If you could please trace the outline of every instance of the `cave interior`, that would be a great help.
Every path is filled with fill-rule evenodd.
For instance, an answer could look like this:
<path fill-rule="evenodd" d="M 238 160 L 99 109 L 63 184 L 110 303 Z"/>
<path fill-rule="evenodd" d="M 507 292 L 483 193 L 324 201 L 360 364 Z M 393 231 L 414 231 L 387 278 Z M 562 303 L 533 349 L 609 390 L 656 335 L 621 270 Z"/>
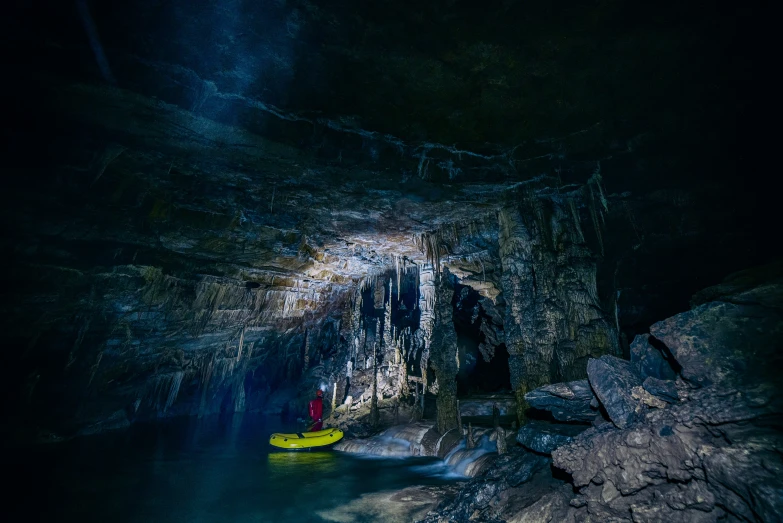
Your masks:
<path fill-rule="evenodd" d="M 762 4 L 729 7 L 691 2 L 668 5 L 579 0 L 481 3 L 459 0 L 377 2 L 305 0 L 75 2 L 13 2 L 2 24 L 7 60 L 2 207 L 4 361 L 0 383 L 6 407 L 1 437 L 24 454 L 182 420 L 216 419 L 225 428 L 237 415 L 296 423 L 318 389 L 324 391 L 324 418 L 351 439 L 371 438 L 394 426 L 427 424 L 440 440 L 472 448 L 473 429 L 492 431 L 493 451 L 458 492 L 449 486 L 418 519 L 461 521 L 780 521 L 783 514 L 780 376 L 783 272 L 778 195 L 766 181 L 771 170 L 756 130 L 752 67 L 771 36 L 758 28 Z M 625 461 L 665 464 L 629 479 L 621 474 Z M 653 430 L 646 459 L 630 440 L 643 429 Z M 582 448 L 601 448 L 621 449 L 605 463 Z M 676 465 L 654 453 L 685 456 Z"/>

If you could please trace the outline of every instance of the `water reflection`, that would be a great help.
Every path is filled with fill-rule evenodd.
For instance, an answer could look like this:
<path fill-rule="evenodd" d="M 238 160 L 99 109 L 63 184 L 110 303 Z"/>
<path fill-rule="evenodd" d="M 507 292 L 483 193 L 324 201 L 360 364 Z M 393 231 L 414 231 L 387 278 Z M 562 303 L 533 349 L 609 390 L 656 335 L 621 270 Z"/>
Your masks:
<path fill-rule="evenodd" d="M 276 452 L 268 444 L 269 433 L 290 432 L 293 428 L 278 421 L 246 414 L 231 417 L 175 420 L 167 423 L 136 425 L 125 433 L 99 435 L 21 453 L 13 460 L 11 474 L 21 491 L 12 496 L 22 500 L 25 493 L 33 493 L 36 502 L 25 504 L 26 521 L 60 521 L 138 523 L 181 521 L 204 523 L 278 521 L 311 523 L 324 520 L 318 516 L 321 511 L 343 505 L 367 493 L 398 489 L 409 485 L 440 484 L 449 481 L 415 470 L 417 466 L 431 463 L 433 459 L 385 460 L 368 460 L 333 451 Z"/>
<path fill-rule="evenodd" d="M 277 475 L 289 477 L 292 476 L 301 476 L 303 473 L 315 475 L 330 475 L 338 470 L 337 455 L 333 452 L 292 451 L 288 452 L 273 452 L 268 455 L 268 471 L 271 476 Z"/>

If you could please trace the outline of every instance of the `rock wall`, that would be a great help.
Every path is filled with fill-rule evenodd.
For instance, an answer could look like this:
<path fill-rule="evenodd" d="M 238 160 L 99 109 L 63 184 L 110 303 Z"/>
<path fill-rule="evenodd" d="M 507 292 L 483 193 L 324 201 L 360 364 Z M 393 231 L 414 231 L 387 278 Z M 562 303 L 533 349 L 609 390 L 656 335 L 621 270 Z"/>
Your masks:
<path fill-rule="evenodd" d="M 22 369 L 26 374 L 17 412 L 43 425 L 51 422 L 67 431 L 123 412 L 130 420 L 179 415 L 207 415 L 224 411 L 279 409 L 271 404 L 270 392 L 319 363 L 321 346 L 328 345 L 336 334 L 327 318 L 319 331 L 308 336 L 302 328 L 309 310 L 340 301 L 338 289 L 287 280 L 296 287 L 284 287 L 286 281 L 248 284 L 232 278 L 208 276 L 190 277 L 176 276 L 151 266 L 119 265 L 105 272 L 68 270 L 54 267 L 36 269 L 39 278 L 48 274 L 50 285 L 39 279 L 41 294 L 21 296 L 27 314 L 36 309 L 38 321 L 30 326 L 29 316 L 19 317 L 6 331 L 12 344 L 31 336 Z M 305 338 L 314 349 L 309 357 L 304 351 Z M 54 298 L 41 300 L 45 293 Z"/>
<path fill-rule="evenodd" d="M 616 327 L 610 322 L 599 298 L 597 288 L 597 264 L 600 258 L 587 243 L 578 208 L 581 196 L 575 195 L 569 198 L 541 197 L 530 194 L 523 204 L 506 207 L 499 212 L 499 252 L 502 268 L 501 285 L 505 302 L 505 341 L 510 357 L 509 362 L 512 382 L 519 404 L 519 418 L 523 417 L 527 405 L 523 396 L 531 389 L 550 383 L 585 378 L 587 358 L 608 354 L 619 354 Z M 586 205 L 592 218 L 597 249 L 602 250 L 602 226 L 595 194 L 591 193 Z"/>

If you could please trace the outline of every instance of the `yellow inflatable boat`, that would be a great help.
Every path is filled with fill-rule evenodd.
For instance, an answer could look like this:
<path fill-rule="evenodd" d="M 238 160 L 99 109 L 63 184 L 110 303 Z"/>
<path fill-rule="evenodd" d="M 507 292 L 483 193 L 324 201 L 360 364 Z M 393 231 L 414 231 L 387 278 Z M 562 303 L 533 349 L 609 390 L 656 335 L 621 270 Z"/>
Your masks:
<path fill-rule="evenodd" d="M 272 434 L 268 442 L 273 446 L 283 449 L 291 450 L 317 448 L 331 445 L 343 438 L 343 432 L 338 429 L 332 428 L 314 432 L 309 432 L 288 434 L 278 433 Z"/>

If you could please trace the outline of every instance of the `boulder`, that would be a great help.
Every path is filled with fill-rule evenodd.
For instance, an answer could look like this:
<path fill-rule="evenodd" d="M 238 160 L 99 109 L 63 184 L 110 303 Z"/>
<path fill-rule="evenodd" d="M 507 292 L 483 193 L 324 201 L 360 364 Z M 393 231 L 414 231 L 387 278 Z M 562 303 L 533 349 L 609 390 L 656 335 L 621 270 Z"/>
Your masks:
<path fill-rule="evenodd" d="M 451 499 L 441 505 L 436 512 L 431 512 L 424 521 L 428 523 L 437 523 L 443 521 L 474 521 L 499 522 L 508 520 L 496 518 L 495 513 L 502 503 L 507 503 L 512 494 L 530 492 L 531 498 L 526 505 L 531 504 L 545 492 L 549 492 L 551 484 L 555 482 L 549 473 L 550 458 L 534 454 L 517 446 L 508 453 L 498 457 L 493 461 L 484 474 L 462 484 L 458 493 Z M 534 477 L 545 483 L 543 490 L 539 490 L 538 481 L 532 481 Z"/>
<path fill-rule="evenodd" d="M 688 400 L 665 408 L 646 411 L 632 426 L 618 431 L 609 424 L 587 430 L 553 452 L 554 465 L 570 474 L 576 487 L 587 502 L 588 512 L 594 521 L 607 521 L 617 514 L 628 514 L 633 521 L 712 522 L 725 519 L 731 521 L 782 521 L 783 514 L 783 458 L 777 449 L 782 446 L 780 432 L 763 421 L 781 413 L 769 402 L 774 391 L 762 388 L 730 393 L 703 388 L 692 392 Z"/>
<path fill-rule="evenodd" d="M 660 379 L 667 380 L 675 380 L 676 374 L 672 366 L 660 348 L 654 345 L 656 340 L 652 339 L 649 334 L 642 334 L 636 336 L 630 346 L 630 356 L 631 364 L 635 372 L 639 374 L 643 380 L 650 376 Z"/>
<path fill-rule="evenodd" d="M 679 395 L 678 390 L 674 381 L 667 380 L 663 380 L 650 376 L 645 379 L 642 385 L 646 391 L 660 399 L 667 402 L 672 403 L 679 401 Z"/>
<path fill-rule="evenodd" d="M 691 308 L 713 301 L 732 301 L 732 297 L 757 287 L 772 283 L 783 284 L 783 260 L 778 260 L 769 264 L 740 271 L 729 275 L 721 283 L 702 290 L 693 295 L 690 302 Z"/>
<path fill-rule="evenodd" d="M 642 380 L 631 363 L 609 356 L 588 360 L 588 381 L 614 424 L 595 416 L 593 425 L 552 451 L 552 466 L 565 472 L 571 483 L 550 489 L 542 480 L 547 471 L 530 474 L 538 465 L 533 458 L 547 459 L 539 454 L 519 454 L 521 447 L 498 459 L 483 477 L 473 479 L 452 504 L 448 502 L 428 515 L 427 523 L 446 521 L 560 521 L 565 522 L 588 521 L 698 523 L 721 521 L 783 521 L 783 434 L 779 428 L 783 413 L 783 396 L 773 374 L 780 366 L 775 337 L 779 334 L 779 288 L 772 282 L 696 307 L 690 314 L 679 315 L 657 325 L 652 335 L 667 341 L 663 353 L 682 364 L 677 382 L 648 375 Z M 571 393 L 566 383 L 531 391 L 532 400 L 559 407 Z M 543 450 L 537 445 L 553 424 L 532 421 L 516 435 L 525 446 Z M 516 487 L 513 470 L 518 470 L 524 484 Z M 641 339 L 656 348 L 653 336 Z"/>
<path fill-rule="evenodd" d="M 558 424 L 535 420 L 531 420 L 519 429 L 516 437 L 516 441 L 523 446 L 529 449 L 542 454 L 551 455 L 552 451 L 561 446 L 572 441 L 574 437 L 588 428 L 588 426 L 568 424 Z"/>
<path fill-rule="evenodd" d="M 665 408 L 666 402 L 654 396 L 647 391 L 641 386 L 637 386 L 632 388 L 631 392 L 632 398 L 639 401 L 643 404 L 649 407 L 654 408 Z"/>
<path fill-rule="evenodd" d="M 642 382 L 638 375 L 633 372 L 630 363 L 613 356 L 605 355 L 598 359 L 589 359 L 587 367 L 588 378 L 590 385 L 612 421 L 619 428 L 626 428 L 634 419 L 640 402 L 632 397 L 632 389 L 637 386 L 641 386 Z"/>
<path fill-rule="evenodd" d="M 573 382 L 550 384 L 526 393 L 525 398 L 531 407 L 542 410 L 550 411 L 555 419 L 562 421 L 578 421 L 591 422 L 598 414 L 597 408 L 592 408 L 591 403 L 596 399 L 587 380 L 578 380 Z"/>
<path fill-rule="evenodd" d="M 652 335 L 666 345 L 681 367 L 681 376 L 693 385 L 703 386 L 714 384 L 729 387 L 738 387 L 763 382 L 774 383 L 778 380 L 779 370 L 783 365 L 783 284 L 772 283 L 722 298 L 729 301 L 713 301 L 654 324 L 650 330 Z"/>

